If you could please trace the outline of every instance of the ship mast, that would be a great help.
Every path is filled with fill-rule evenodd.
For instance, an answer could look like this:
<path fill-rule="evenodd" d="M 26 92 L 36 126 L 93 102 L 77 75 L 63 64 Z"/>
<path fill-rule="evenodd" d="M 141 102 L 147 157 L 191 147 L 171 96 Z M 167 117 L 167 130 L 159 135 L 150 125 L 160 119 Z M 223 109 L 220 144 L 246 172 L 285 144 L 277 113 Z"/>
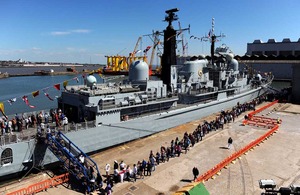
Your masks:
<path fill-rule="evenodd" d="M 210 38 L 211 35 L 211 62 L 213 66 L 214 64 L 214 57 L 215 45 L 216 37 L 214 33 L 214 18 L 212 18 L 212 27 L 209 33 L 208 37 Z"/>
<path fill-rule="evenodd" d="M 174 13 L 180 11 L 176 8 L 165 11 L 166 15 L 167 14 L 164 21 L 168 22 L 168 26 L 167 27 L 165 31 L 164 29 L 164 52 L 162 56 L 162 64 L 161 62 L 162 68 L 161 77 L 163 81 L 163 83 L 167 85 L 167 91 L 170 92 L 171 90 L 171 65 L 173 65 L 177 64 L 176 61 L 176 29 L 175 31 L 172 25 L 172 21 L 178 20 L 178 16 Z"/>
<path fill-rule="evenodd" d="M 210 41 L 211 43 L 211 52 L 210 50 L 211 56 L 211 63 L 213 67 L 215 62 L 214 56 L 215 48 L 215 42 L 219 40 L 216 38 L 223 38 L 226 36 L 223 34 L 221 34 L 217 36 L 214 32 L 215 20 L 216 19 L 212 18 L 212 27 L 209 32 L 208 35 L 200 38 L 194 36 L 190 36 L 195 38 L 193 39 L 197 39 L 203 41 Z"/>
<path fill-rule="evenodd" d="M 215 42 L 218 41 L 217 38 L 223 38 L 226 36 L 223 34 L 221 34 L 217 36 L 215 35 L 214 30 L 215 21 L 213 17 L 212 20 L 212 27 L 209 33 L 208 38 L 210 39 L 211 45 L 211 62 L 213 66 L 214 64 L 214 60 L 215 62 L 214 58 L 215 46 Z"/>

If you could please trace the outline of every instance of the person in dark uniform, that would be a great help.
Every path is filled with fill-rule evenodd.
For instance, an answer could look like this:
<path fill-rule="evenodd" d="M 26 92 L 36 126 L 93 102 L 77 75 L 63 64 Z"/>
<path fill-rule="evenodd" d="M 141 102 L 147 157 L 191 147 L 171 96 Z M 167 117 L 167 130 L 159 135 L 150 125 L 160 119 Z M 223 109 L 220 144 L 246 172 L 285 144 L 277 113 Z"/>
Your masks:
<path fill-rule="evenodd" d="M 229 137 L 228 140 L 228 148 L 229 150 L 231 146 L 233 142 L 233 141 L 231 137 Z"/>
<path fill-rule="evenodd" d="M 194 167 L 192 171 L 194 176 L 194 180 L 196 180 L 199 174 L 199 169 L 198 171 L 197 167 Z"/>

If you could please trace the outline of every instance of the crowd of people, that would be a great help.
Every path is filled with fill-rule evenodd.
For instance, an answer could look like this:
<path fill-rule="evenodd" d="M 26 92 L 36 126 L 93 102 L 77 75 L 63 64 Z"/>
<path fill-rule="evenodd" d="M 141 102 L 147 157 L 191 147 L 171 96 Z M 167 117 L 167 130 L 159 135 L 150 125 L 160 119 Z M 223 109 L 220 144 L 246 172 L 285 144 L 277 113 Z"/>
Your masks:
<path fill-rule="evenodd" d="M 250 102 L 242 104 L 239 103 L 230 110 L 223 110 L 216 116 L 215 120 L 209 121 L 205 121 L 201 124 L 198 125 L 194 131 L 190 133 L 186 132 L 183 134 L 182 138 L 177 137 L 171 140 L 169 145 L 167 146 L 162 145 L 155 154 L 151 149 L 148 158 L 143 159 L 138 161 L 131 167 L 130 165 L 126 165 L 124 161 L 119 162 L 116 160 L 114 161 L 113 168 L 113 174 L 111 170 L 110 164 L 106 164 L 105 169 L 105 174 L 107 186 L 105 190 L 107 194 L 111 194 L 112 190 L 113 184 L 125 181 L 123 180 L 135 182 L 138 179 L 142 179 L 146 176 L 151 176 L 154 171 L 156 170 L 156 166 L 158 166 L 162 163 L 168 162 L 170 158 L 180 157 L 182 153 L 186 153 L 196 144 L 202 141 L 203 137 L 213 131 L 216 131 L 224 128 L 224 124 L 225 125 L 236 120 L 235 119 L 245 112 L 248 111 L 254 110 L 257 105 L 265 101 L 267 98 L 264 94 L 255 99 Z M 196 166 L 191 170 L 194 176 L 194 180 L 199 176 L 199 172 Z M 231 140 L 228 147 L 232 144 Z"/>
<path fill-rule="evenodd" d="M 51 126 L 48 124 L 50 124 L 55 122 L 55 126 L 57 127 L 61 127 L 67 124 L 68 124 L 68 118 L 62 113 L 61 109 L 51 109 L 50 112 L 42 112 L 42 111 L 35 113 L 29 113 L 18 115 L 20 114 L 15 114 L 15 116 L 5 117 L 0 117 L 1 136 L 5 135 L 14 134 L 14 132 L 21 132 L 30 128 L 36 128 L 38 133 L 42 132 Z"/>

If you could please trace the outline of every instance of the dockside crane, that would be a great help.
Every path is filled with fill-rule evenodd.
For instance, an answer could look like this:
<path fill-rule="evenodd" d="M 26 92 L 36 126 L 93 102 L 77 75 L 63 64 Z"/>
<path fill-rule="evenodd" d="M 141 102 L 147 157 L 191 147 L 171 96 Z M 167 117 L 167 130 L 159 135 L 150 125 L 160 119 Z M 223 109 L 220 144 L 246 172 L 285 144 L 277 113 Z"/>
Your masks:
<path fill-rule="evenodd" d="M 142 37 L 140 36 L 137 41 L 133 51 L 130 55 L 130 57 L 135 57 L 135 53 L 136 54 L 138 50 L 137 50 L 140 43 L 142 39 Z"/>
<path fill-rule="evenodd" d="M 184 37 L 184 33 L 183 35 L 181 26 L 180 21 L 178 21 L 179 29 L 179 33 L 177 34 L 181 36 L 181 40 L 180 41 L 182 44 L 182 56 L 185 57 L 185 50 Z"/>
<path fill-rule="evenodd" d="M 149 75 L 152 75 L 153 74 L 152 71 L 154 60 L 156 52 L 159 48 L 157 47 L 159 46 L 161 42 L 160 41 L 159 36 L 162 36 L 163 34 L 163 32 L 155 31 L 154 33 L 154 30 L 152 34 L 142 35 L 144 36 L 148 36 L 151 40 L 153 43 L 151 54 L 149 66 Z"/>

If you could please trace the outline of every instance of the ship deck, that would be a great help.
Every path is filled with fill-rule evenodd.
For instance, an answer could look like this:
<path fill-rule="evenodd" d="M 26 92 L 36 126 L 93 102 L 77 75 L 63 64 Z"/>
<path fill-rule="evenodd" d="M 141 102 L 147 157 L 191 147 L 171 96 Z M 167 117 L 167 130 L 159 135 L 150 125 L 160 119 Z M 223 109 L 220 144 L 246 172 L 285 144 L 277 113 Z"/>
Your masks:
<path fill-rule="evenodd" d="M 300 151 L 296 149 L 300 147 L 300 133 L 299 129 L 300 121 L 298 120 L 300 112 L 300 106 L 288 104 L 277 104 L 261 113 L 268 117 L 275 118 L 280 117 L 283 121 L 278 132 L 259 146 L 228 167 L 228 169 L 223 169 L 220 176 L 216 176 L 215 181 L 211 179 L 204 183 L 210 194 L 259 194 L 264 191 L 259 188 L 258 179 L 273 179 L 279 187 L 282 186 L 287 187 L 292 184 L 300 184 L 300 163 L 299 161 Z M 250 126 L 241 126 L 244 114 L 234 123 L 227 124 L 224 129 L 216 131 L 206 135 L 202 142 L 198 143 L 185 154 L 182 154 L 181 157 L 171 158 L 169 162 L 163 163 L 156 167 L 156 171 L 152 173 L 152 176 L 147 176 L 143 179 L 138 179 L 136 183 L 128 182 L 118 183 L 113 188 L 113 194 L 128 194 L 132 195 L 137 194 L 172 194 L 183 186 L 188 184 L 192 178 L 192 167 L 197 166 L 201 175 L 225 158 L 260 136 L 265 133 L 268 129 Z M 114 147 L 96 154 L 91 157 L 98 163 L 99 168 L 104 174 L 104 168 L 106 163 L 113 165 L 114 160 L 120 161 L 123 160 L 127 164 L 132 165 L 143 158 L 147 159 L 151 149 L 155 154 L 161 145 L 169 145 L 171 140 L 177 137 L 182 137 L 185 131 L 190 132 L 194 130 L 198 124 L 205 120 L 209 121 L 215 119 L 215 114 L 211 116 L 196 120 L 148 137 Z M 21 182 L 17 181 L 9 185 L 4 186 L 0 188 L 0 193 L 11 191 L 20 188 L 49 177 L 45 174 L 41 173 L 36 175 L 32 175 Z M 81 193 L 64 187 L 60 186 L 38 194 L 81 194 Z M 227 146 L 227 140 L 230 135 L 233 139 L 233 148 L 230 150 L 222 149 Z"/>

